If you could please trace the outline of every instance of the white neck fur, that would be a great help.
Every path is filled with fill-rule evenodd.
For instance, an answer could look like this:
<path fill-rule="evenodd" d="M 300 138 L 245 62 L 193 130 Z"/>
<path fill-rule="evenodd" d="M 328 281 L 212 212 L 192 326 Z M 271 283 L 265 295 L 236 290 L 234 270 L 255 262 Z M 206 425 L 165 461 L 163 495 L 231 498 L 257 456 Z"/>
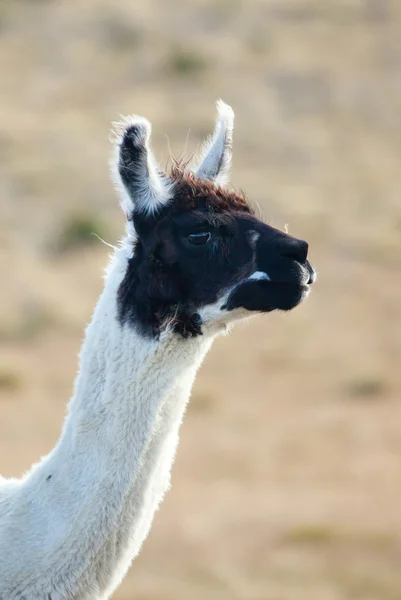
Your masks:
<path fill-rule="evenodd" d="M 126 249 L 117 250 L 107 276 L 104 290 L 99 300 L 82 349 L 75 391 L 61 437 L 55 448 L 21 480 L 0 481 L 0 600 L 16 600 L 21 598 L 58 600 L 72 598 L 83 600 L 103 600 L 109 597 L 121 580 L 148 533 L 154 513 L 169 485 L 170 473 L 178 440 L 178 432 L 196 373 L 213 340 L 212 333 L 186 340 L 167 332 L 158 341 L 145 339 L 127 325 L 122 327 L 117 320 L 116 295 L 127 266 Z"/>

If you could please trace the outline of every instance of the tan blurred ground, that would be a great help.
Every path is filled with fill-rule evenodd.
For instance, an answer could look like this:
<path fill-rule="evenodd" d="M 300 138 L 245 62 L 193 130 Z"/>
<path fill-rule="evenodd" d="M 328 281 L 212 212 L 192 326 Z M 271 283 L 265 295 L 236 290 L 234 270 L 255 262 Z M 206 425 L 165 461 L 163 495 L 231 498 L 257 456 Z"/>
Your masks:
<path fill-rule="evenodd" d="M 219 97 L 233 105 L 237 115 L 233 178 L 270 222 L 308 240 L 320 280 L 307 303 L 291 314 L 258 318 L 217 342 L 199 376 L 184 425 L 171 490 L 155 519 L 151 533 L 115 600 L 399 600 L 401 596 L 401 291 L 401 166 L 401 3 L 397 0 L 336 0 L 108 1 L 0 1 L 0 234 L 1 293 L 0 316 L 0 473 L 17 476 L 56 442 L 73 380 L 80 340 L 101 286 L 108 250 L 102 243 L 56 252 L 59 235 L 84 217 L 97 225 L 111 244 L 119 238 L 123 223 L 108 175 L 108 125 L 122 113 L 137 112 L 153 120 L 155 148 L 164 165 L 168 154 L 166 133 L 175 156 L 183 150 L 188 131 L 187 157 L 213 125 L 215 99 Z"/>

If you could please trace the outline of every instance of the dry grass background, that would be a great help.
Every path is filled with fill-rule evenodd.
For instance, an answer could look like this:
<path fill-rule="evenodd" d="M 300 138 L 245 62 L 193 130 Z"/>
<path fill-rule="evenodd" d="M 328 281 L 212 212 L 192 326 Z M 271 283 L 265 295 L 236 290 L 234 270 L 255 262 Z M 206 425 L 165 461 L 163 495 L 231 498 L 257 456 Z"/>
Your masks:
<path fill-rule="evenodd" d="M 1 301 L 0 306 L 0 472 L 16 476 L 48 450 L 57 439 L 72 384 L 83 330 L 101 288 L 108 249 L 89 233 L 96 230 L 111 243 L 118 239 L 124 226 L 108 176 L 108 125 L 122 113 L 138 112 L 153 120 L 155 149 L 164 164 L 167 156 L 166 132 L 174 155 L 182 152 L 189 129 L 187 155 L 191 154 L 212 125 L 216 97 L 231 103 L 237 114 L 233 179 L 272 223 L 310 241 L 311 257 L 320 277 L 308 302 L 291 314 L 258 318 L 217 342 L 199 375 L 183 429 L 171 490 L 154 521 L 153 529 L 115 600 L 399 600 L 401 596 L 401 369 L 400 280 L 401 258 L 401 4 L 396 0 L 203 0 L 182 1 L 2 0 L 0 6 Z"/>

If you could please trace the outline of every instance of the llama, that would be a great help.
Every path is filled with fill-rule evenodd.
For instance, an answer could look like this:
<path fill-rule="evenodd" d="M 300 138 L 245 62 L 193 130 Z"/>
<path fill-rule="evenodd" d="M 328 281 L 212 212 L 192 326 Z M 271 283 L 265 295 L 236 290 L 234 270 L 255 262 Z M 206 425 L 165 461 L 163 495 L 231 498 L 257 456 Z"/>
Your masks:
<path fill-rule="evenodd" d="M 104 289 L 98 301 L 81 350 L 80 368 L 60 439 L 53 450 L 20 479 L 0 480 L 0 600 L 104 600 L 110 597 L 123 578 L 149 532 L 153 516 L 169 485 L 170 473 L 178 441 L 179 429 L 197 370 L 215 338 L 235 322 L 254 314 L 295 308 L 307 295 L 316 275 L 307 259 L 308 245 L 258 220 L 243 196 L 228 189 L 234 115 L 231 108 L 219 100 L 215 131 L 204 149 L 197 168 L 174 166 L 167 175 L 156 164 L 150 146 L 151 123 L 139 116 L 127 117 L 115 127 L 115 154 L 112 167 L 126 221 L 126 235 L 114 254 L 106 274 Z"/>

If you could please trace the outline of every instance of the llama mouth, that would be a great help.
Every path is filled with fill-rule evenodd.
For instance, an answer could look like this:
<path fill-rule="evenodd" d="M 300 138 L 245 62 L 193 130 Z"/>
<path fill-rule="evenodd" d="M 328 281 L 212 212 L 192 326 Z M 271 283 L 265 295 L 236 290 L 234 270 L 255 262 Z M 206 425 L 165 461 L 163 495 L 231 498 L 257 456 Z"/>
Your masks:
<path fill-rule="evenodd" d="M 249 279 L 239 285 L 232 291 L 223 309 L 231 311 L 237 308 L 243 308 L 249 311 L 266 312 L 271 312 L 275 310 L 288 311 L 293 309 L 305 299 L 309 293 L 310 289 L 310 284 L 314 282 L 311 276 L 306 283 L 298 283 L 282 281 L 276 281 L 265 278 L 261 279 Z"/>

